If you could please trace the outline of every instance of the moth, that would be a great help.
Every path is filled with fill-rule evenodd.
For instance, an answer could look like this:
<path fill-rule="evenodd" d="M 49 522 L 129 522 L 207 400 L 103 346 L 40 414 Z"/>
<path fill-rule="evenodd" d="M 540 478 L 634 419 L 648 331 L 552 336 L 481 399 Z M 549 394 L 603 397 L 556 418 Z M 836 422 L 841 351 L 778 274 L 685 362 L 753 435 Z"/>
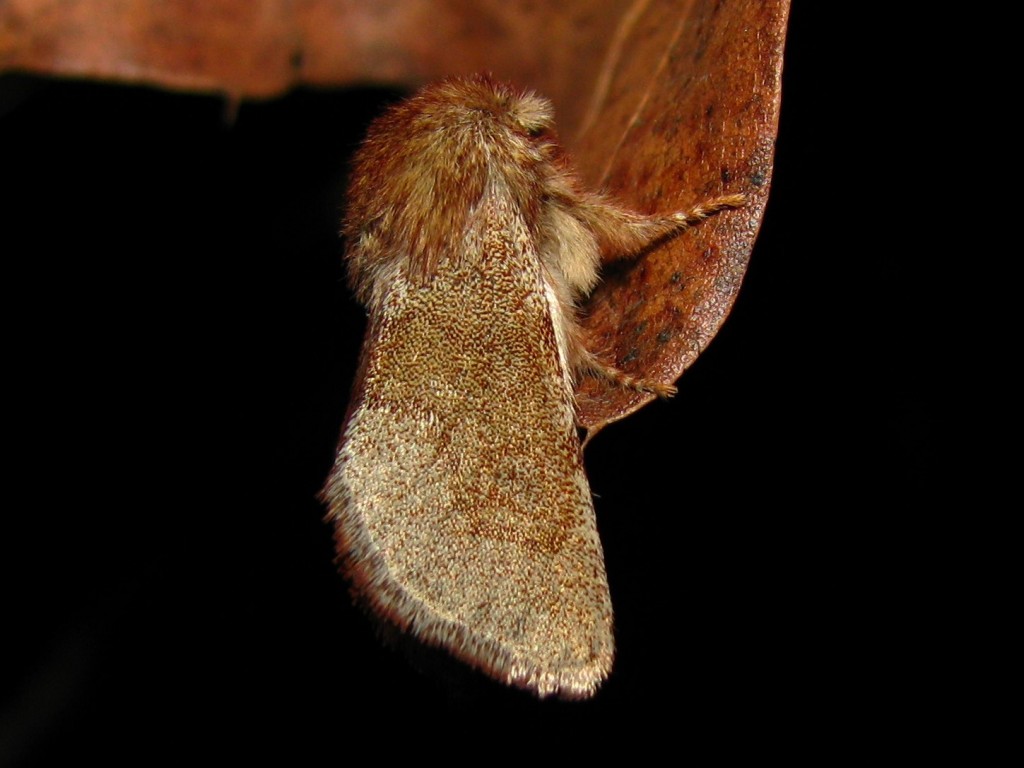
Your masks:
<path fill-rule="evenodd" d="M 724 196 L 682 212 L 646 217 L 582 188 L 555 136 L 552 105 L 545 99 L 483 76 L 441 80 L 393 107 L 373 123 L 354 159 L 343 226 L 348 281 L 370 315 L 359 368 L 334 467 L 324 489 L 340 562 L 356 600 L 385 622 L 449 653 L 503 682 L 547 697 L 589 698 L 611 671 L 614 652 L 612 608 L 591 494 L 585 474 L 574 415 L 574 381 L 594 375 L 615 385 L 669 396 L 673 386 L 627 375 L 586 346 L 575 309 L 597 284 L 601 261 L 632 256 L 657 240 L 682 231 L 714 212 L 743 204 L 741 195 Z"/>

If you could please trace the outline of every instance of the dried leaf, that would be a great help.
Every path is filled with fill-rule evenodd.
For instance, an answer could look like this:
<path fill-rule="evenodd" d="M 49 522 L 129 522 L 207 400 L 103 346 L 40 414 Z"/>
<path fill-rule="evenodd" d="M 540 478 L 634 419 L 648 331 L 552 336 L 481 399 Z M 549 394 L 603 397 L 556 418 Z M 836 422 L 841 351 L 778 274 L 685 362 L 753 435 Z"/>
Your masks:
<path fill-rule="evenodd" d="M 587 179 L 643 212 L 683 209 L 708 198 L 741 191 L 749 202 L 742 210 L 719 215 L 646 255 L 627 271 L 608 276 L 590 301 L 586 325 L 597 347 L 625 370 L 667 382 L 676 380 L 712 339 L 731 308 L 740 286 L 767 201 L 780 101 L 781 67 L 787 3 L 691 3 L 686 14 L 669 15 L 667 3 L 651 3 L 616 31 L 622 52 L 605 63 L 590 111 L 572 145 Z M 579 395 L 580 421 L 592 431 L 627 415 L 652 398 L 592 381 L 582 382 Z"/>

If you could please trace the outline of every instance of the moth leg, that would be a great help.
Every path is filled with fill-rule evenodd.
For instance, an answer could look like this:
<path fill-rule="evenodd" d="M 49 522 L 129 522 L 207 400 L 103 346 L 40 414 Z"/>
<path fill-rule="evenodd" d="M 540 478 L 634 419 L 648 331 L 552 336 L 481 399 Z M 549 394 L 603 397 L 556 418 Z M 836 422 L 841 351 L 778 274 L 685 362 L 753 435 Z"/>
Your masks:
<path fill-rule="evenodd" d="M 676 394 L 677 388 L 672 385 L 633 376 L 604 361 L 590 350 L 582 349 L 577 351 L 576 369 L 578 373 L 606 380 L 616 386 L 642 393 L 650 393 L 662 398 L 667 398 Z"/>
<path fill-rule="evenodd" d="M 745 204 L 746 198 L 741 194 L 734 194 L 705 201 L 686 210 L 668 214 L 644 215 L 624 209 L 598 198 L 581 201 L 580 215 L 588 223 L 603 246 L 603 260 L 607 262 L 631 258 L 657 241 L 677 234 L 696 225 L 717 212 L 740 207 Z"/>

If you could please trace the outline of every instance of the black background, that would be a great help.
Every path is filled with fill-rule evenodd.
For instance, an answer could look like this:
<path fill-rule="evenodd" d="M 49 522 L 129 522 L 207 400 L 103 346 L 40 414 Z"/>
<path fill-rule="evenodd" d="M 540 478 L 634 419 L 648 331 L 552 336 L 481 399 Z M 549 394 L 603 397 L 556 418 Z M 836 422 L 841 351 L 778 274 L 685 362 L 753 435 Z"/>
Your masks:
<path fill-rule="evenodd" d="M 912 623 L 928 593 L 909 556 L 920 543 L 917 518 L 935 489 L 930 451 L 938 425 L 927 380 L 929 353 L 913 258 L 893 241 L 861 238 L 874 222 L 855 194 L 859 157 L 843 144 L 842 88 L 816 18 L 793 11 L 775 175 L 764 225 L 737 305 L 713 344 L 679 382 L 679 394 L 607 429 L 588 447 L 587 460 L 615 607 L 618 654 L 613 675 L 594 700 L 583 703 L 543 702 L 470 675 L 424 673 L 436 660 L 413 660 L 381 644 L 334 571 L 331 537 L 315 495 L 329 469 L 360 345 L 363 312 L 344 287 L 338 229 L 348 158 L 374 115 L 398 93 L 375 91 L 300 91 L 274 101 L 246 104 L 227 122 L 223 100 L 144 89 L 9 76 L 0 79 L 8 452 L 6 594 L 0 764 L 40 764 L 89 756 L 149 762 L 195 755 L 346 759 L 352 742 L 389 755 L 409 749 L 477 755 L 481 743 L 524 760 L 555 738 L 560 750 L 599 748 L 625 734 L 635 752 L 652 748 L 719 753 L 805 745 L 805 732 L 843 744 L 901 727 L 904 704 L 920 684 Z"/>

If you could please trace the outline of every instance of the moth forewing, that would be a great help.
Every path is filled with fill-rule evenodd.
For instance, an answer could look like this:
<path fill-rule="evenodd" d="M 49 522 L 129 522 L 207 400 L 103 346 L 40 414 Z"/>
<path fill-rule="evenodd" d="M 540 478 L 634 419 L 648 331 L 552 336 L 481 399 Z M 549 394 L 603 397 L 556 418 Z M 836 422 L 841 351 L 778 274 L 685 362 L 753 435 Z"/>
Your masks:
<path fill-rule="evenodd" d="M 582 466 L 571 397 L 540 264 L 519 212 L 497 194 L 487 195 L 458 255 L 441 261 L 437 274 L 423 287 L 400 277 L 371 321 L 360 399 L 348 422 L 327 494 L 338 529 L 338 545 L 359 600 L 383 617 L 506 682 L 547 694 L 575 697 L 590 695 L 610 669 L 613 652 L 611 605 L 589 487 Z"/>

